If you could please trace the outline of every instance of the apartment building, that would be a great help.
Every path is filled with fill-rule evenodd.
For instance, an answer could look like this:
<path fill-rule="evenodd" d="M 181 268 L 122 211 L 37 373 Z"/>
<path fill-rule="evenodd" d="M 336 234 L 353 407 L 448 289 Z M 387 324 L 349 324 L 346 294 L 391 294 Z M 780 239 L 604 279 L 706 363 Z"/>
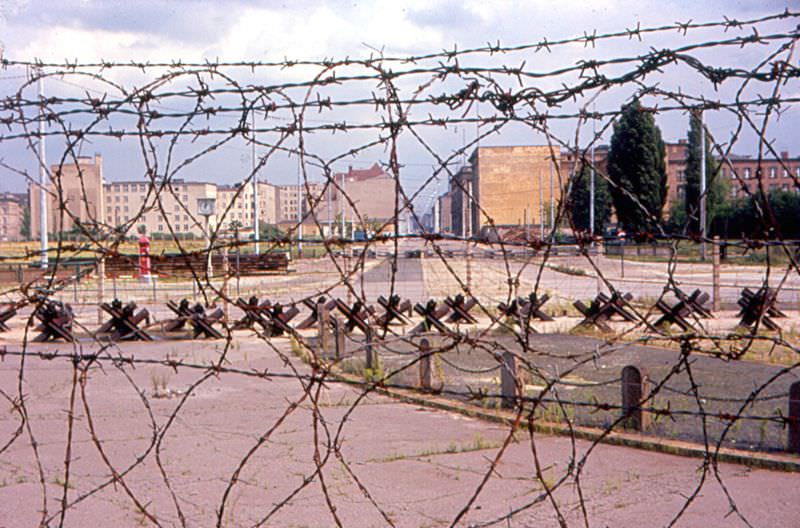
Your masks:
<path fill-rule="evenodd" d="M 10 193 L 2 193 L 0 196 L 0 241 L 19 241 L 24 239 L 22 235 L 25 210 L 27 206 L 27 196 Z"/>
<path fill-rule="evenodd" d="M 77 223 L 94 228 L 105 221 L 102 208 L 105 201 L 105 190 L 102 166 L 102 158 L 98 153 L 94 157 L 79 157 L 75 161 L 61 165 L 53 165 L 50 170 L 48 187 L 46 191 L 47 213 L 47 228 L 49 233 L 68 231 L 74 228 Z M 42 190 L 40 185 L 32 183 L 29 187 L 29 197 L 31 221 L 31 236 L 39 238 L 40 234 L 40 204 Z"/>

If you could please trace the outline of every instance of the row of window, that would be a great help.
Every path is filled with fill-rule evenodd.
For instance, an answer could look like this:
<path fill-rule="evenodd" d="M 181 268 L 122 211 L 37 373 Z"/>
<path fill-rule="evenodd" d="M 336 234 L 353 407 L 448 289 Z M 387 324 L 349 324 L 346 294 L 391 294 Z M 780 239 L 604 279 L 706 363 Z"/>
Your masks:
<path fill-rule="evenodd" d="M 751 167 L 746 167 L 740 170 L 742 179 L 752 179 L 754 176 L 754 172 Z M 778 167 L 769 167 L 767 171 L 767 175 L 769 179 L 776 179 L 778 176 Z M 733 175 L 735 178 L 738 171 L 730 171 L 726 168 L 724 168 L 720 171 L 723 178 Z M 686 172 L 683 170 L 677 172 L 677 178 L 680 183 L 686 180 Z M 781 169 L 781 174 L 783 178 L 790 178 L 790 169 Z M 794 167 L 794 176 L 800 179 L 800 166 Z"/>

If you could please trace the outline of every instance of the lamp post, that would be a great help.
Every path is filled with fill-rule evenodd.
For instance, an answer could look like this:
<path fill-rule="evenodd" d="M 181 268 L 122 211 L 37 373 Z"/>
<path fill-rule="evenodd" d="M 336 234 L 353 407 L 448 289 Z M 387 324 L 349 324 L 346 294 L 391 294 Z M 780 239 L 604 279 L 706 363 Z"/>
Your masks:
<path fill-rule="evenodd" d="M 212 242 L 210 228 L 210 217 L 215 215 L 216 198 L 198 198 L 197 201 L 199 215 L 204 217 L 205 221 L 205 233 L 208 241 L 207 260 L 207 275 L 210 281 L 213 276 L 212 259 Z"/>

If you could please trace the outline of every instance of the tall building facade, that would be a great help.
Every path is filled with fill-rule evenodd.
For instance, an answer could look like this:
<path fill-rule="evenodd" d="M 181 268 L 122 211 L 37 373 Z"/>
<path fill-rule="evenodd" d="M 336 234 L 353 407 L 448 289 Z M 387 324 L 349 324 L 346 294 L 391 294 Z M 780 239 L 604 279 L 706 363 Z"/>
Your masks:
<path fill-rule="evenodd" d="M 46 227 L 49 233 L 69 231 L 79 224 L 94 228 L 104 222 L 103 207 L 105 200 L 105 191 L 101 156 L 97 154 L 93 157 L 80 157 L 72 162 L 51 166 L 48 186 L 46 190 L 47 218 Z M 29 188 L 29 197 L 31 221 L 31 237 L 39 237 L 41 232 L 40 207 L 42 190 L 40 185 L 32 183 Z"/>
<path fill-rule="evenodd" d="M 0 196 L 0 241 L 19 241 L 24 239 L 23 234 L 23 228 L 25 212 L 28 200 L 27 196 L 10 193 L 2 193 Z"/>
<path fill-rule="evenodd" d="M 528 225 L 533 226 L 549 226 L 561 195 L 561 188 L 567 181 L 568 175 L 562 173 L 560 151 L 552 152 L 549 146 L 513 146 L 509 147 L 478 147 L 471 156 L 469 165 L 458 172 L 451 180 L 449 192 L 451 196 L 451 217 L 453 233 L 460 236 L 485 236 L 495 227 Z"/>

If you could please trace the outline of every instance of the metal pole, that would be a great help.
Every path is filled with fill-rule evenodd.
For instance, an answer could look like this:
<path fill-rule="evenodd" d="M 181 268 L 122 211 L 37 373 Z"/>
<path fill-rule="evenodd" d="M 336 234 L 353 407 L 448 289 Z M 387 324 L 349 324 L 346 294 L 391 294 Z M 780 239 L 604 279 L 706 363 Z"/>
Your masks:
<path fill-rule="evenodd" d="M 544 215 L 543 192 L 543 178 L 542 173 L 543 172 L 539 171 L 539 209 L 540 215 L 539 219 L 540 227 L 540 239 L 544 241 Z"/>
<path fill-rule="evenodd" d="M 297 182 L 298 180 L 297 189 L 298 223 L 298 258 L 302 258 L 302 248 L 303 226 L 303 190 L 301 182 L 301 161 L 298 157 Z"/>
<path fill-rule="evenodd" d="M 701 110 L 700 116 L 701 136 L 701 161 L 700 184 L 700 212 L 701 260 L 706 261 L 706 245 L 705 241 L 707 224 L 706 211 L 706 133 L 704 123 L 704 114 Z"/>
<path fill-rule="evenodd" d="M 590 235 L 593 239 L 595 228 L 595 152 L 596 130 L 596 121 L 593 117 L 593 134 L 591 148 L 591 160 L 590 189 L 590 209 L 589 213 L 590 219 Z"/>
<path fill-rule="evenodd" d="M 551 159 L 550 168 L 550 187 L 549 191 L 550 207 L 550 225 L 551 231 L 555 231 L 555 221 L 554 198 L 554 172 L 555 156 L 553 155 Z"/>
<path fill-rule="evenodd" d="M 256 170 L 256 150 L 255 115 L 255 111 L 253 110 L 251 114 L 251 119 L 253 134 L 252 153 L 253 202 L 253 215 L 254 237 L 254 253 L 258 256 L 260 252 L 259 241 L 259 223 L 258 180 Z"/>
<path fill-rule="evenodd" d="M 40 76 L 38 81 L 40 101 L 41 101 L 39 124 L 39 135 L 40 179 L 40 228 L 41 250 L 41 264 L 42 268 L 47 269 L 49 264 L 48 259 L 48 233 L 47 210 L 47 175 L 46 162 L 45 139 L 44 98 L 43 74 L 42 70 L 38 70 Z"/>

